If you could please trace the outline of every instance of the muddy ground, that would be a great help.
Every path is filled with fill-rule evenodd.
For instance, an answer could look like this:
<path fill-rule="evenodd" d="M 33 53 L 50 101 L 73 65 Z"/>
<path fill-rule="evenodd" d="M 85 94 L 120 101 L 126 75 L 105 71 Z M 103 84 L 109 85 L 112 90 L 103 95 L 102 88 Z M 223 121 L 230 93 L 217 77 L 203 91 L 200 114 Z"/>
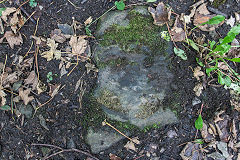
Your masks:
<path fill-rule="evenodd" d="M 57 76 L 53 78 L 52 84 L 61 84 L 66 86 L 50 102 L 40 108 L 34 117 L 29 119 L 18 117 L 10 111 L 0 111 L 0 151 L 1 159 L 5 160 L 10 159 L 14 160 L 21 159 L 40 159 L 45 156 L 43 152 L 48 152 L 48 156 L 58 151 L 50 147 L 33 146 L 32 144 L 49 144 L 65 148 L 76 148 L 86 152 L 91 153 L 89 146 L 85 142 L 84 137 L 86 133 L 86 128 L 84 124 L 86 117 L 85 115 L 92 111 L 92 109 L 89 98 L 97 80 L 97 73 L 94 72 L 86 73 L 85 63 L 80 63 L 70 76 L 63 76 L 61 79 Z M 206 107 L 203 108 L 202 115 L 204 119 L 211 119 L 217 111 L 226 110 L 230 117 L 239 116 L 230 106 L 230 97 L 229 92 L 222 87 L 218 87 L 208 86 L 204 92 L 200 97 L 201 102 L 193 107 L 192 102 L 195 96 L 193 90 L 196 80 L 193 76 L 192 68 L 197 66 L 195 59 L 196 53 L 191 49 L 187 51 L 188 57 L 188 61 L 184 61 L 172 54 L 172 64 L 171 69 L 175 75 L 172 89 L 178 91 L 182 107 L 178 115 L 180 119 L 178 123 L 159 128 L 151 128 L 145 132 L 143 131 L 137 131 L 132 133 L 132 137 L 139 137 L 141 144 L 136 146 L 138 152 L 124 149 L 127 139 L 123 140 L 109 149 L 93 156 L 103 160 L 109 159 L 109 153 L 115 154 L 123 159 L 129 160 L 136 159 L 142 160 L 146 159 L 150 159 L 146 153 L 150 153 L 162 160 L 181 159 L 180 153 L 184 146 L 182 144 L 194 140 L 196 132 L 194 126 L 194 122 L 198 115 L 202 102 Z M 113 2 L 106 0 L 74 0 L 70 1 L 80 8 L 77 9 L 66 0 L 39 0 L 38 3 L 44 7 L 38 26 L 37 36 L 48 36 L 56 28 L 59 23 L 66 23 L 71 24 L 73 16 L 78 22 L 83 23 L 90 15 L 94 19 L 98 17 L 113 6 Z M 32 42 L 31 36 L 34 32 L 36 24 L 29 20 L 20 31 L 24 36 L 24 44 L 11 49 L 7 43 L 0 45 L 0 61 L 4 62 L 6 53 L 8 56 L 6 66 L 13 67 L 12 63 L 15 55 L 25 55 L 29 48 Z M 54 60 L 48 62 L 39 55 L 38 61 L 40 80 L 47 85 L 47 73 L 51 71 L 54 74 L 60 74 L 58 67 L 58 62 Z M 185 0 L 170 0 L 166 1 L 173 9 L 177 13 L 189 13 L 189 6 L 195 2 Z M 76 152 L 65 152 L 52 157 L 52 159 L 64 159 L 71 160 L 75 159 L 84 160 L 91 156 Z M 227 2 L 219 6 L 218 10 L 228 15 L 232 15 L 239 7 L 235 0 L 228 0 Z M 86 89 L 83 97 L 81 109 L 78 98 L 81 90 L 73 91 L 77 82 L 81 77 L 84 82 L 83 89 Z M 230 28 L 225 24 L 216 30 L 222 38 Z M 33 96 L 43 103 L 51 97 L 46 93 Z M 48 129 L 43 128 L 37 115 L 43 114 L 46 121 Z M 171 139 L 166 135 L 170 130 L 174 131 L 178 134 Z M 29 14 L 35 10 L 25 4 L 23 7 Z M 99 41 L 90 37 L 90 45 L 92 46 Z M 7 104 L 11 101 L 11 94 L 7 93 Z M 89 28 L 94 32 L 96 28 L 96 23 Z M 140 2 L 134 0 L 126 4 L 135 4 Z M 29 57 L 34 56 L 34 48 L 30 53 Z M 1 7 L 5 6 L 12 6 L 5 2 Z M 83 29 L 81 34 L 85 34 Z M 208 37 L 208 32 L 204 32 Z M 169 95 L 169 99 L 174 98 Z M 167 101 L 164 103 L 171 103 Z M 181 86 L 176 88 L 175 86 Z"/>

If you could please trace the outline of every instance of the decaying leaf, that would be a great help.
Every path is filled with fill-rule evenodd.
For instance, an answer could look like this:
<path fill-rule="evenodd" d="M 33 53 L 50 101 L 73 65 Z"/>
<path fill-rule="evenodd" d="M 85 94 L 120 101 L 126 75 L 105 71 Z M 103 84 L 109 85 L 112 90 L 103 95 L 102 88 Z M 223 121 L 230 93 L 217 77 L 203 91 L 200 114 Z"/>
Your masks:
<path fill-rule="evenodd" d="M 157 5 L 156 9 L 155 9 L 151 7 L 148 8 L 148 10 L 151 14 L 154 20 L 154 24 L 160 26 L 161 26 L 168 22 L 169 20 L 169 18 L 171 14 L 172 13 L 168 11 L 163 2 L 161 2 Z"/>
<path fill-rule="evenodd" d="M 49 129 L 46 124 L 46 121 L 42 115 L 40 114 L 38 117 L 40 121 L 41 126 L 45 129 L 48 130 L 49 130 Z"/>
<path fill-rule="evenodd" d="M 55 84 L 57 85 L 51 85 L 50 83 L 50 89 L 49 94 L 52 98 L 53 97 L 58 93 L 61 86 L 61 84 L 59 85 Z"/>
<path fill-rule="evenodd" d="M 183 29 L 184 27 L 182 22 L 180 21 L 179 16 L 177 16 L 173 27 L 171 30 L 171 33 L 173 41 L 177 42 L 184 41 L 186 36 L 185 33 L 184 29 Z"/>
<path fill-rule="evenodd" d="M 91 16 L 84 22 L 85 26 L 91 23 L 93 20 L 92 16 Z"/>
<path fill-rule="evenodd" d="M 229 140 L 229 135 L 230 137 L 229 130 L 229 123 L 228 125 L 229 121 L 229 117 L 228 115 L 224 115 L 222 118 L 224 119 L 217 122 L 215 122 L 215 123 L 217 130 L 219 136 L 221 141 L 224 142 L 228 142 Z"/>
<path fill-rule="evenodd" d="M 136 152 L 137 152 L 134 142 L 130 141 L 128 141 L 126 145 L 124 147 L 128 150 L 132 150 Z"/>
<path fill-rule="evenodd" d="M 51 33 L 50 35 L 51 39 L 55 40 L 56 42 L 61 43 L 65 42 L 67 38 L 66 38 L 64 34 L 62 34 L 60 29 L 54 29 Z"/>
<path fill-rule="evenodd" d="M 0 17 L 4 20 L 3 21 L 7 23 L 8 17 L 11 13 L 15 12 L 17 9 L 13 7 L 7 7 L 6 10 L 2 11 L 2 16 Z"/>
<path fill-rule="evenodd" d="M 85 68 L 86 66 L 87 71 L 87 75 L 91 70 L 93 70 L 91 71 L 98 72 L 98 68 L 96 68 L 94 64 L 90 63 L 86 63 Z"/>
<path fill-rule="evenodd" d="M 210 127 L 209 129 L 208 126 L 206 123 L 203 123 L 203 128 L 199 131 L 201 131 L 201 134 L 205 142 L 209 143 L 210 142 L 214 140 L 216 139 L 214 138 L 215 136 L 213 133 L 213 132 Z M 210 130 L 211 133 L 209 133 Z"/>
<path fill-rule="evenodd" d="M 35 98 L 33 96 L 29 96 L 31 90 L 29 88 L 25 90 L 23 88 L 19 88 L 19 95 L 20 97 L 23 101 L 26 106 L 30 101 L 31 101 Z"/>
<path fill-rule="evenodd" d="M 4 38 L 6 38 L 6 39 L 8 43 L 13 50 L 14 46 L 15 45 L 21 45 L 19 44 L 23 43 L 23 41 L 22 37 L 20 33 L 15 35 L 12 31 L 6 31 L 4 35 L 0 40 L 0 43 L 2 43 Z"/>
<path fill-rule="evenodd" d="M 201 95 L 203 88 L 203 87 L 202 83 L 198 83 L 194 88 L 193 90 L 198 97 Z"/>
<path fill-rule="evenodd" d="M 232 17 L 232 14 L 231 17 L 228 19 L 226 19 L 226 24 L 231 26 L 232 28 L 234 26 L 235 22 L 235 18 Z"/>
<path fill-rule="evenodd" d="M 75 56 L 76 55 L 82 56 L 85 52 L 88 46 L 88 42 L 89 41 L 85 40 L 86 36 L 79 36 L 81 37 L 72 36 L 69 42 L 69 43 L 72 48 L 72 52 Z"/>
<path fill-rule="evenodd" d="M 54 42 L 56 41 L 55 40 L 48 38 L 47 40 L 47 44 L 50 48 L 50 50 L 48 51 L 46 51 L 41 54 L 42 56 L 43 57 L 47 59 L 47 61 L 49 61 L 53 59 L 54 58 L 58 60 L 61 58 L 61 52 L 62 51 L 58 50 L 57 49 L 58 44 Z"/>
<path fill-rule="evenodd" d="M 197 27 L 199 28 L 203 31 L 213 31 L 218 27 L 224 23 L 225 22 L 223 22 L 219 24 L 210 25 L 208 24 L 202 25 L 202 23 L 204 23 L 208 21 L 212 18 L 216 16 L 216 14 L 210 14 L 210 13 L 207 8 L 206 5 L 208 3 L 204 3 L 198 7 L 195 14 L 193 23 L 194 23 L 195 26 L 199 26 Z"/>
<path fill-rule="evenodd" d="M 198 66 L 194 68 L 194 76 L 199 82 L 200 78 L 198 77 L 204 76 L 204 72 L 201 71 L 201 67 L 199 66 Z"/>
<path fill-rule="evenodd" d="M 35 71 L 31 71 L 28 77 L 26 77 L 28 78 L 24 80 L 24 83 L 25 85 L 32 84 L 32 90 L 35 90 L 37 86 L 38 82 L 38 79 L 36 74 Z"/>
<path fill-rule="evenodd" d="M 188 142 L 184 148 L 181 152 L 180 155 L 183 160 L 200 160 L 204 159 L 203 157 L 203 153 L 201 148 L 201 144 L 197 143 Z"/>
<path fill-rule="evenodd" d="M 1 89 L 0 88 L 0 93 L 1 101 L 0 105 L 3 106 L 6 104 L 6 100 L 5 96 L 6 98 L 6 93 Z"/>
<path fill-rule="evenodd" d="M 46 44 L 47 40 L 44 38 L 43 37 L 31 36 L 31 38 L 32 38 L 36 41 L 36 45 L 42 45 Z"/>
<path fill-rule="evenodd" d="M 4 32 L 4 28 L 1 18 L 0 19 L 0 34 L 3 34 Z"/>
<path fill-rule="evenodd" d="M 218 64 L 218 68 L 225 70 L 229 70 L 228 66 L 223 62 L 219 62 Z"/>
<path fill-rule="evenodd" d="M 110 153 L 109 156 L 110 160 L 120 160 L 122 159 L 114 154 Z"/>

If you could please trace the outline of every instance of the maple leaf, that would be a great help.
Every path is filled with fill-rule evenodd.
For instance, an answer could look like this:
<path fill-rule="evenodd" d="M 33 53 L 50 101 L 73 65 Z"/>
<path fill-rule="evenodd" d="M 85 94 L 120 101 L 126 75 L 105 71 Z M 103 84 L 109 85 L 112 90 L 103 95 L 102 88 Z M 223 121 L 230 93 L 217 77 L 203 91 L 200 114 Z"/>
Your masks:
<path fill-rule="evenodd" d="M 23 101 L 26 106 L 30 101 L 31 101 L 35 98 L 33 96 L 29 96 L 31 90 L 29 88 L 25 90 L 23 88 L 19 88 L 19 96 Z"/>
<path fill-rule="evenodd" d="M 72 48 L 72 52 L 73 54 L 82 55 L 86 50 L 88 45 L 88 41 L 84 39 L 88 36 L 80 36 L 79 38 L 75 36 L 72 36 L 69 42 L 69 43 Z"/>
<path fill-rule="evenodd" d="M 53 59 L 53 58 L 57 59 L 57 60 L 61 58 L 61 51 L 59 50 L 57 50 L 58 43 L 55 43 L 55 40 L 48 38 L 47 40 L 47 44 L 50 48 L 50 50 L 48 51 L 43 52 L 41 55 L 43 57 L 47 59 L 47 61 L 49 61 Z"/>

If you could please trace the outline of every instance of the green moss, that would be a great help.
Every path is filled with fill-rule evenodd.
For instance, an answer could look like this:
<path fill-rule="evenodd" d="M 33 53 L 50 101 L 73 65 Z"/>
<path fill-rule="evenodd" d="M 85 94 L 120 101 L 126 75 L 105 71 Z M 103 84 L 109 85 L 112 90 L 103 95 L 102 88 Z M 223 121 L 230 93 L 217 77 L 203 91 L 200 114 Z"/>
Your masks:
<path fill-rule="evenodd" d="M 100 42 L 103 46 L 107 46 L 117 44 L 121 47 L 124 51 L 135 52 L 137 53 L 142 52 L 141 47 L 146 46 L 148 46 L 151 51 L 151 52 L 156 54 L 160 52 L 160 53 L 166 49 L 166 43 L 162 38 L 161 40 L 160 33 L 162 31 L 167 29 L 162 27 L 161 27 L 154 25 L 153 26 L 153 21 L 152 17 L 148 16 L 144 16 L 139 13 L 135 12 L 137 11 L 131 10 L 128 17 L 129 21 L 129 25 L 127 26 L 122 26 L 114 25 L 107 30 L 103 36 L 103 40 Z M 150 54 L 147 51 L 146 54 Z"/>
<path fill-rule="evenodd" d="M 225 0 L 215 0 L 213 1 L 213 5 L 216 9 L 217 8 L 221 5 L 222 5 L 227 1 Z"/>
<path fill-rule="evenodd" d="M 182 109 L 180 102 L 181 102 L 181 97 L 180 92 L 179 94 L 176 90 L 176 92 L 171 93 L 173 94 L 168 94 L 171 96 L 167 96 L 167 99 L 166 97 L 163 103 L 163 106 L 165 106 L 163 109 L 169 108 L 176 116 L 178 116 Z"/>
<path fill-rule="evenodd" d="M 142 129 L 144 130 L 142 131 L 147 132 L 152 129 L 157 129 L 161 127 L 161 124 L 159 123 L 154 123 L 153 125 L 147 126 Z"/>

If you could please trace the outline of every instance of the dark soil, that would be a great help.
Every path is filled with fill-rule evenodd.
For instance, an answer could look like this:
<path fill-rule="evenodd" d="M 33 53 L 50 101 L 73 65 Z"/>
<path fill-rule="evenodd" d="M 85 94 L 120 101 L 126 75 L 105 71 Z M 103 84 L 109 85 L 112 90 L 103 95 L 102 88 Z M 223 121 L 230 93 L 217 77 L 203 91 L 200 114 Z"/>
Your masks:
<path fill-rule="evenodd" d="M 93 72 L 86 73 L 85 63 L 80 63 L 76 69 L 67 77 L 66 75 L 61 78 L 58 76 L 54 77 L 52 84 L 61 84 L 65 86 L 54 99 L 39 109 L 34 117 L 29 119 L 18 117 L 10 112 L 0 111 L 0 159 L 6 160 L 41 159 L 44 155 L 43 150 L 48 148 L 50 155 L 58 151 L 50 147 L 34 146 L 31 144 L 49 144 L 61 147 L 65 149 L 73 147 L 86 152 L 90 152 L 90 147 L 85 143 L 84 138 L 87 129 L 82 125 L 85 121 L 85 114 L 91 111 L 87 95 L 94 89 L 97 78 L 97 74 Z M 109 149 L 94 156 L 100 159 L 105 160 L 109 159 L 109 153 L 115 154 L 123 159 L 129 160 L 136 159 L 142 160 L 149 159 L 148 154 L 152 157 L 158 157 L 162 160 L 181 159 L 179 155 L 184 146 L 180 144 L 195 140 L 196 129 L 194 127 L 194 122 L 198 116 L 201 105 L 203 102 L 207 107 L 203 108 L 202 117 L 207 120 L 213 118 L 214 113 L 220 110 L 227 110 L 230 117 L 233 116 L 230 106 L 230 96 L 227 90 L 222 87 L 216 87 L 208 86 L 200 97 L 202 103 L 197 105 L 192 106 L 192 101 L 195 96 L 193 89 L 196 82 L 191 69 L 197 66 L 195 59 L 196 54 L 193 50 L 186 48 L 180 44 L 176 44 L 187 51 L 188 57 L 188 61 L 184 61 L 172 54 L 172 64 L 171 68 L 175 75 L 172 86 L 172 90 L 178 94 L 177 98 L 182 99 L 180 105 L 183 107 L 179 109 L 179 123 L 174 124 L 159 128 L 151 128 L 146 132 L 138 132 L 132 133 L 132 137 L 139 137 L 141 144 L 136 146 L 137 152 L 130 151 L 125 149 L 126 139 L 113 146 Z M 38 3 L 44 7 L 38 26 L 37 36 L 49 37 L 50 32 L 56 28 L 58 23 L 63 23 L 72 24 L 72 16 L 79 22 L 83 23 L 90 15 L 95 19 L 105 12 L 105 11 L 113 6 L 113 2 L 106 0 L 75 0 L 70 1 L 81 8 L 77 9 L 66 0 L 39 0 Z M 0 45 L 0 61 L 4 62 L 6 53 L 8 56 L 8 60 L 6 66 L 13 68 L 12 62 L 15 55 L 25 55 L 29 48 L 32 42 L 31 36 L 34 32 L 36 24 L 28 20 L 21 30 L 21 33 L 25 35 L 23 45 L 19 46 L 15 46 L 15 49 L 11 49 L 7 43 Z M 54 60 L 48 62 L 43 58 L 38 55 L 38 62 L 40 79 L 43 83 L 48 84 L 46 75 L 50 72 L 54 74 L 61 75 L 58 68 L 59 62 Z M 187 0 L 168 0 L 167 2 L 177 14 L 190 12 L 189 6 L 194 2 Z M 217 9 L 227 15 L 231 15 L 240 8 L 235 0 L 229 0 L 224 4 Z M 51 159 L 64 159 L 71 160 L 75 159 L 84 160 L 90 157 L 81 153 L 75 152 L 69 152 L 56 155 Z M 81 109 L 78 99 L 80 90 L 74 92 L 74 88 L 77 82 L 81 77 L 84 82 L 83 89 L 86 88 Z M 42 103 L 46 102 L 51 97 L 46 93 L 33 96 Z M 230 28 L 230 27 L 224 25 L 216 31 L 223 37 Z M 43 128 L 37 116 L 41 114 L 45 119 L 49 130 Z M 176 131 L 177 137 L 170 138 L 166 135 L 170 130 Z M 26 4 L 22 7 L 30 13 L 34 10 Z M 89 39 L 92 47 L 97 42 L 97 39 Z M 170 103 L 172 98 L 177 97 L 170 95 L 165 103 Z M 11 94 L 7 94 L 7 103 L 10 104 Z M 137 4 L 137 0 L 128 2 L 128 4 Z M 95 23 L 90 29 L 94 31 L 96 27 Z M 34 48 L 29 56 L 34 56 Z M 12 5 L 5 3 L 6 7 Z M 81 34 L 85 34 L 83 29 Z M 1 3 L 0 7 L 5 6 Z"/>

